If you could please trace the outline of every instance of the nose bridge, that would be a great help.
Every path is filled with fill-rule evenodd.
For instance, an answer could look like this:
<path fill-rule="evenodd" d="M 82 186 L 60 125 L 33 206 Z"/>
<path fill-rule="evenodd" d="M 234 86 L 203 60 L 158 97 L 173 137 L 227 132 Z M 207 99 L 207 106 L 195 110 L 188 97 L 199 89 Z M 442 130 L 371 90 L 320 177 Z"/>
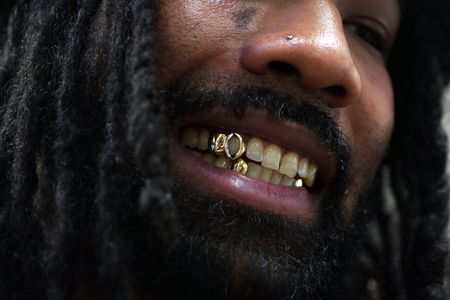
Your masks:
<path fill-rule="evenodd" d="M 333 1 L 321 0 L 301 0 L 297 1 L 287 1 L 288 5 L 281 6 L 267 16 L 267 23 L 251 37 L 243 48 L 241 59 L 243 66 L 255 74 L 280 74 L 279 70 L 274 70 L 273 66 L 288 65 L 290 70 L 294 70 L 301 86 L 305 89 L 317 91 L 324 94 L 330 106 L 346 106 L 359 97 L 361 86 L 359 75 L 352 58 L 346 39 L 340 15 Z"/>

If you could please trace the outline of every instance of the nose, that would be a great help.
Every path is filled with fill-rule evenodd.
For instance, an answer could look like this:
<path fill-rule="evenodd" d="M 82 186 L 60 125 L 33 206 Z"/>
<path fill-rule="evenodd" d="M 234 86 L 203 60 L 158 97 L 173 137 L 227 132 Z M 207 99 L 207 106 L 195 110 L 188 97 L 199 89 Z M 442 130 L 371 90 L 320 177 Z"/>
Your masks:
<path fill-rule="evenodd" d="M 270 14 L 265 21 L 265 26 L 254 33 L 247 41 L 241 51 L 241 63 L 244 69 L 257 75 L 294 76 L 301 87 L 306 90 L 320 93 L 327 105 L 332 108 L 348 106 L 360 97 L 361 89 L 361 79 L 352 57 L 345 35 L 341 17 L 333 1 L 303 0 L 285 6 Z"/>

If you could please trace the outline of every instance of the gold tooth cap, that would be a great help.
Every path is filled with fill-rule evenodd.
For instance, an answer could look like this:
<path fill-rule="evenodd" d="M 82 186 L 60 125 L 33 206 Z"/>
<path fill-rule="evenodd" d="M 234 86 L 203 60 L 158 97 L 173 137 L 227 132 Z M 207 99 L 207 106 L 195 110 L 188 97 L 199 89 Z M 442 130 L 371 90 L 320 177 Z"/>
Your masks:
<path fill-rule="evenodd" d="M 246 150 L 246 146 L 241 135 L 237 133 L 232 133 L 227 136 L 224 149 L 226 154 L 229 159 L 234 160 L 238 159 L 244 154 Z"/>
<path fill-rule="evenodd" d="M 233 165 L 233 170 L 234 170 L 244 175 L 248 172 L 248 164 L 242 159 L 238 159 Z"/>
<path fill-rule="evenodd" d="M 218 154 L 223 153 L 225 150 L 225 145 L 227 138 L 227 137 L 225 134 L 221 133 L 216 133 L 211 136 L 209 144 L 209 147 L 212 152 Z"/>
<path fill-rule="evenodd" d="M 295 181 L 295 187 L 299 188 L 302 187 L 303 187 L 303 180 L 301 179 L 299 179 Z"/>

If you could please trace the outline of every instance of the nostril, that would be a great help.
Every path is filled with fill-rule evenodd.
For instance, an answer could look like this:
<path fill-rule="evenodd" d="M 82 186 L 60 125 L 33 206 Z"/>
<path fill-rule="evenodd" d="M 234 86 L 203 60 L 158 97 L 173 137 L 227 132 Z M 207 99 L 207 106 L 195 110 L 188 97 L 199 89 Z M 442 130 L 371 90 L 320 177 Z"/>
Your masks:
<path fill-rule="evenodd" d="M 341 97 L 345 96 L 346 92 L 345 88 L 344 87 L 339 85 L 334 85 L 336 86 L 331 86 L 324 89 L 327 92 L 332 95 L 337 97 Z"/>
<path fill-rule="evenodd" d="M 288 63 L 286 63 L 279 61 L 273 61 L 268 64 L 268 70 L 275 73 L 287 75 L 291 75 L 300 76 L 300 72 L 292 65 Z"/>

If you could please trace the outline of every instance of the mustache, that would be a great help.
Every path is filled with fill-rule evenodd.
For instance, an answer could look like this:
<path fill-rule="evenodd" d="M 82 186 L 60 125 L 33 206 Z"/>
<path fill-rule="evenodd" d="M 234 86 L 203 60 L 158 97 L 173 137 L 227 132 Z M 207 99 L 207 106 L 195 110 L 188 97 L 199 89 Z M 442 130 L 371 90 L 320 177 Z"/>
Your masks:
<path fill-rule="evenodd" d="M 332 190 L 342 195 L 346 191 L 350 175 L 351 152 L 345 136 L 326 108 L 322 105 L 323 101 L 318 94 L 305 94 L 299 99 L 271 88 L 257 87 L 235 87 L 228 89 L 212 89 L 198 88 L 193 83 L 188 84 L 179 82 L 162 92 L 163 97 L 167 100 L 168 115 L 171 120 L 176 120 L 188 115 L 194 115 L 198 113 L 204 113 L 216 108 L 222 108 L 230 111 L 239 119 L 243 118 L 247 110 L 253 109 L 264 110 L 273 120 L 293 123 L 305 127 L 319 137 L 322 144 L 334 159 L 336 163 L 336 174 Z"/>
<path fill-rule="evenodd" d="M 180 227 L 179 243 L 170 254 L 171 265 L 162 281 L 173 287 L 174 281 L 183 293 L 180 297 L 203 298 L 231 299 L 229 294 L 244 292 L 239 290 L 225 289 L 223 297 L 218 296 L 221 286 L 227 286 L 226 278 L 233 278 L 236 263 L 248 270 L 248 275 L 242 276 L 243 286 L 254 286 L 247 299 L 292 299 L 293 291 L 297 292 L 296 299 L 317 299 L 327 292 L 328 286 L 320 286 L 321 280 L 333 282 L 339 278 L 353 254 L 355 241 L 359 240 L 359 219 L 349 223 L 343 218 L 341 206 L 349 182 L 350 149 L 342 132 L 327 110 L 319 105 L 320 98 L 313 96 L 298 99 L 272 89 L 256 87 L 235 87 L 229 90 L 200 88 L 193 83 L 187 84 L 180 83 L 171 87 L 162 94 L 168 109 L 167 114 L 176 130 L 178 126 L 176 120 L 220 108 L 229 111 L 244 122 L 247 111 L 252 109 L 263 110 L 274 120 L 301 125 L 317 135 L 337 164 L 336 175 L 321 204 L 321 212 L 316 220 L 292 219 L 247 207 L 191 185 L 187 179 L 174 175 L 173 199 L 177 209 Z M 205 274 L 205 281 L 197 278 L 191 282 L 191 274 Z M 236 262 L 236 249 L 246 254 Z M 308 287 L 308 291 L 297 290 L 297 286 Z M 186 274 L 186 262 L 190 262 L 191 267 Z M 179 293 L 170 288 L 169 292 Z M 267 283 L 268 289 L 261 282 Z M 259 268 L 261 264 L 268 267 Z"/>

